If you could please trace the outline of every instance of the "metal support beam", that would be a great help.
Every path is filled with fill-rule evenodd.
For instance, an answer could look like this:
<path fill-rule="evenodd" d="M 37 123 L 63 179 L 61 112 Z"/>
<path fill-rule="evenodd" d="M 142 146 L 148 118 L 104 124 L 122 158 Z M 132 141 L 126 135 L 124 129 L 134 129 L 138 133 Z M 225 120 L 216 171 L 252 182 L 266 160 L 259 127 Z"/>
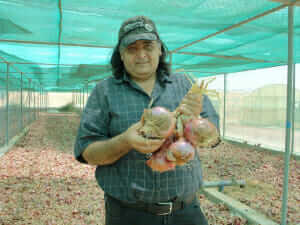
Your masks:
<path fill-rule="evenodd" d="M 83 99 L 83 107 L 84 109 L 85 101 L 85 84 L 82 89 Z"/>
<path fill-rule="evenodd" d="M 28 102 L 28 106 L 29 112 L 28 112 L 30 116 L 30 119 L 29 124 L 31 122 L 31 118 L 32 114 L 31 109 L 31 79 L 29 79 L 29 83 L 28 94 L 29 98 Z"/>
<path fill-rule="evenodd" d="M 287 105 L 286 116 L 286 120 L 285 151 L 284 170 L 283 193 L 282 201 L 281 216 L 281 225 L 287 225 L 287 211 L 288 191 L 288 187 L 289 167 L 290 156 L 291 142 L 291 130 L 292 126 L 291 123 L 293 114 L 292 113 L 292 106 L 293 104 L 292 100 L 293 77 L 294 53 L 294 36 L 293 38 L 294 32 L 294 6 L 289 6 L 288 9 L 288 67 L 287 90 Z"/>
<path fill-rule="evenodd" d="M 8 146 L 9 140 L 9 63 L 7 63 L 6 66 L 6 136 L 5 140 L 6 146 Z"/>
<path fill-rule="evenodd" d="M 216 187 L 218 187 L 218 190 L 223 193 L 225 185 L 226 186 L 240 186 L 241 188 L 245 187 L 246 183 L 244 180 L 222 180 L 220 181 L 204 181 L 202 185 L 203 188 Z"/>
<path fill-rule="evenodd" d="M 23 113 L 24 115 L 23 110 L 23 72 L 20 73 L 21 92 L 20 95 L 21 93 L 20 100 L 21 100 L 20 103 L 21 104 L 20 111 L 21 115 L 20 122 L 20 130 L 23 130 L 23 121 L 24 117 Z"/>
<path fill-rule="evenodd" d="M 81 110 L 82 108 L 82 89 L 80 89 L 79 92 L 79 106 Z"/>
<path fill-rule="evenodd" d="M 184 45 L 175 49 L 170 52 L 174 53 L 177 52 L 182 49 L 198 43 L 207 39 L 215 36 L 221 33 L 223 33 L 229 30 L 239 27 L 244 24 L 248 23 L 264 16 L 268 15 L 272 13 L 280 10 L 290 5 L 288 4 L 282 4 L 282 5 L 262 13 L 250 18 L 228 27 L 221 30 L 212 34 L 206 36 L 200 39 Z"/>
<path fill-rule="evenodd" d="M 59 45 L 64 46 L 83 47 L 96 48 L 106 48 L 113 49 L 114 47 L 115 46 L 110 46 L 102 45 L 104 46 L 97 45 L 83 44 L 79 44 L 55 42 L 44 42 L 32 41 L 14 40 L 4 39 L 0 39 L 0 42 L 11 43 L 19 43 L 25 45 L 23 44 L 28 44 L 30 45 L 35 44 L 40 45 L 55 46 Z"/>
<path fill-rule="evenodd" d="M 34 117 L 34 121 L 35 121 L 37 117 L 36 114 L 36 107 L 37 109 L 36 104 L 36 86 L 34 82 L 33 84 L 33 103 Z"/>
<path fill-rule="evenodd" d="M 269 219 L 264 215 L 242 203 L 218 191 L 212 188 L 204 188 L 200 191 L 205 194 L 206 197 L 210 200 L 217 203 L 221 203 L 227 206 L 232 212 L 237 214 L 247 219 L 247 224 L 255 225 L 259 224 L 266 225 L 278 225 L 277 223 Z"/>
<path fill-rule="evenodd" d="M 81 108 L 83 111 L 84 105 L 84 87 L 82 87 L 81 92 Z"/>
<path fill-rule="evenodd" d="M 46 97 L 45 95 L 46 99 L 46 112 L 48 112 L 48 108 L 49 104 L 48 106 L 49 102 L 49 94 L 50 93 L 46 92 Z"/>
<path fill-rule="evenodd" d="M 33 104 L 34 116 L 34 120 L 36 120 L 36 93 L 34 85 L 35 86 L 34 84 L 33 87 Z"/>
<path fill-rule="evenodd" d="M 272 61 L 259 59 L 251 58 L 240 56 L 232 56 L 224 55 L 210 54 L 206 53 L 190 52 L 176 52 L 176 54 L 188 55 L 199 56 L 204 56 L 208 57 L 219 58 L 233 60 L 242 60 L 252 62 L 270 63 L 286 64 L 286 61 Z"/>
<path fill-rule="evenodd" d="M 293 77 L 292 94 L 292 100 L 293 104 L 292 107 L 292 129 L 291 134 L 292 132 L 291 137 L 292 135 L 291 142 L 291 156 L 293 155 L 294 149 L 294 141 L 295 133 L 294 135 L 295 125 L 295 92 L 296 88 L 295 85 L 296 79 L 295 81 L 296 73 L 295 75 L 296 71 L 296 64 L 293 64 Z"/>
<path fill-rule="evenodd" d="M 224 74 L 224 89 L 223 104 L 224 104 L 223 107 L 223 132 L 222 136 L 223 134 L 223 139 L 225 138 L 226 126 L 226 99 L 227 95 L 226 97 L 227 91 L 227 74 Z"/>
<path fill-rule="evenodd" d="M 42 110 L 42 88 L 40 85 L 39 92 L 39 117 Z"/>

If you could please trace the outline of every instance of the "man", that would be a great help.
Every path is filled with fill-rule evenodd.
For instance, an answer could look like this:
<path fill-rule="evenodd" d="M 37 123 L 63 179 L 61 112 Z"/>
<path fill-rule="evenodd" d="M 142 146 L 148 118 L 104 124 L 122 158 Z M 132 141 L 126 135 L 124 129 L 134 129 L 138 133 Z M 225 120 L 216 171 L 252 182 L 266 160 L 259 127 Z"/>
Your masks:
<path fill-rule="evenodd" d="M 186 165 L 178 167 L 174 170 L 161 173 L 153 172 L 145 163 L 151 154 L 157 150 L 165 140 L 147 139 L 139 135 L 137 130 L 141 125 L 140 120 L 145 108 L 159 106 L 165 107 L 171 111 L 176 109 L 191 86 L 190 81 L 181 74 L 170 74 L 169 67 L 166 61 L 167 51 L 158 34 L 155 24 L 148 17 L 138 16 L 127 20 L 120 26 L 118 43 L 112 55 L 111 62 L 114 77 L 109 78 L 97 84 L 90 96 L 82 116 L 75 146 L 75 156 L 79 162 L 97 165 L 96 178 L 99 185 L 105 192 L 106 225 L 158 225 L 162 224 L 181 225 L 197 225 L 208 224 L 200 208 L 196 193 L 202 182 L 201 164 L 198 156 Z M 186 101 L 185 113 L 200 115 L 207 118 L 218 127 L 218 116 L 208 98 L 205 95 L 202 102 L 196 102 L 191 99 Z"/>

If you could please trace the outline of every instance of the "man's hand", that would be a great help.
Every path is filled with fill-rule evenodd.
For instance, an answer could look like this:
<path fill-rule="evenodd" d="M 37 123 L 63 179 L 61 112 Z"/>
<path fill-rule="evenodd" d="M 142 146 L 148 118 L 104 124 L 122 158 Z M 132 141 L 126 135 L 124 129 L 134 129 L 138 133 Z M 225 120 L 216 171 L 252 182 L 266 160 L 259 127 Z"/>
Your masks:
<path fill-rule="evenodd" d="M 141 122 L 139 122 L 134 124 L 130 127 L 123 133 L 123 137 L 126 142 L 130 147 L 131 148 L 136 150 L 144 154 L 152 153 L 153 152 L 157 150 L 158 150 L 165 140 L 166 139 L 149 139 L 145 138 L 138 133 L 138 129 L 142 126 Z"/>

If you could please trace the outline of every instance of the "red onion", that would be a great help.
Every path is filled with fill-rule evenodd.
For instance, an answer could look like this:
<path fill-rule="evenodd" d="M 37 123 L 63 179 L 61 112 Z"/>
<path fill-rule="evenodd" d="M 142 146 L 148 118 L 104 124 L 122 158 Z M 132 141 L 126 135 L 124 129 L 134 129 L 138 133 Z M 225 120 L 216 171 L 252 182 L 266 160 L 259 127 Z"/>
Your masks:
<path fill-rule="evenodd" d="M 195 146 L 200 147 L 210 147 L 216 144 L 219 140 L 219 135 L 218 131 L 214 125 L 211 122 L 204 118 L 196 118 L 198 119 L 193 119 L 184 124 L 184 137 L 191 143 Z"/>
<path fill-rule="evenodd" d="M 163 172 L 167 171 L 172 170 L 176 167 L 176 163 L 174 161 L 170 160 L 167 159 L 167 155 L 168 149 L 171 143 L 171 139 L 169 137 L 163 144 L 158 151 L 156 151 L 146 163 L 153 171 Z"/>
<path fill-rule="evenodd" d="M 166 138 L 170 136 L 175 128 L 176 123 L 176 119 L 174 115 L 168 110 L 162 107 L 156 107 L 149 109 L 145 109 L 142 117 L 141 121 L 143 125 L 139 130 L 140 134 L 147 138 Z"/>
<path fill-rule="evenodd" d="M 168 160 L 172 161 L 176 160 L 176 165 L 182 165 L 191 160 L 194 158 L 195 150 L 193 146 L 183 138 L 180 138 L 179 140 L 171 144 L 167 152 L 167 156 L 166 156 Z"/>

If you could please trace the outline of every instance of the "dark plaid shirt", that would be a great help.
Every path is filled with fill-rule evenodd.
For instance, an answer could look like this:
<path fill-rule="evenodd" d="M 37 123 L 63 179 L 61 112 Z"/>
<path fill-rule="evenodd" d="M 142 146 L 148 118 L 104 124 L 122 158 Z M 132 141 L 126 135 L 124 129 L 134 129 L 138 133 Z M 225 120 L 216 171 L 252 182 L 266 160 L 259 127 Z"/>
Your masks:
<path fill-rule="evenodd" d="M 146 94 L 141 88 L 125 76 L 120 81 L 112 77 L 99 83 L 92 92 L 88 100 L 82 115 L 77 138 L 75 145 L 75 158 L 81 162 L 86 163 L 81 155 L 85 148 L 93 142 L 106 140 L 123 132 L 134 123 L 140 120 L 144 110 L 149 104 L 152 98 L 152 103 L 151 107 L 157 106 L 161 106 L 173 111 L 179 104 L 191 86 L 190 82 L 183 74 L 173 74 L 169 77 L 165 76 L 161 81 L 156 81 L 151 97 Z M 183 166 L 178 167 L 173 171 L 169 171 L 161 173 L 152 171 L 145 163 L 148 159 L 146 155 L 133 150 L 112 164 L 97 167 L 95 175 L 98 183 L 104 192 L 120 200 L 131 202 L 139 201 L 150 202 L 155 202 L 166 201 L 174 198 L 187 196 L 198 190 L 202 182 L 202 175 L 201 164 L 198 156 L 193 160 Z M 219 119 L 209 99 L 205 95 L 204 99 L 202 117 L 206 117 L 218 127 Z"/>

